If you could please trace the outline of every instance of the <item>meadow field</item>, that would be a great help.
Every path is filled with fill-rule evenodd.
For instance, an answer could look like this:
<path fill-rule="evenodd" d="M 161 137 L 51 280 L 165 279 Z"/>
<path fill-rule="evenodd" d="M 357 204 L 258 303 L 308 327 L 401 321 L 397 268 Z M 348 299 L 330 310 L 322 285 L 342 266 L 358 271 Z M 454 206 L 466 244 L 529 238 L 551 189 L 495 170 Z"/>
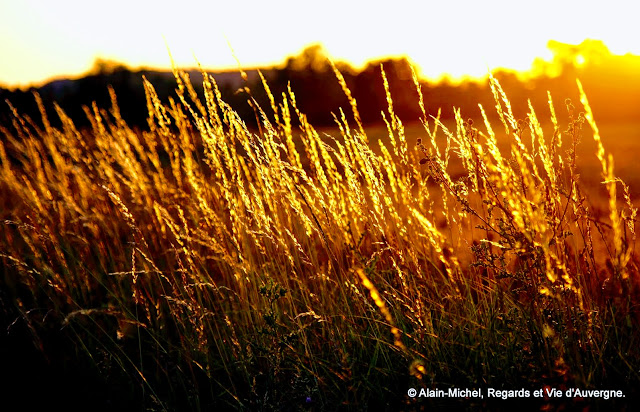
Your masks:
<path fill-rule="evenodd" d="M 223 100 L 213 78 L 205 75 L 204 96 L 198 97 L 185 73 L 176 70 L 176 98 L 162 102 L 146 81 L 148 128 L 132 129 L 122 119 L 114 92 L 111 107 L 86 107 L 92 127 L 82 131 L 59 109 L 60 128 L 47 118 L 31 119 L 15 111 L 12 123 L 0 127 L 0 301 L 6 342 L 34 347 L 19 353 L 47 358 L 48 377 L 65 376 L 70 385 L 35 378 L 36 386 L 64 388 L 63 395 L 49 389 L 55 402 L 98 409 L 171 410 L 420 410 L 449 405 L 466 408 L 508 409 L 508 400 L 489 396 L 488 390 L 529 390 L 528 409 L 628 407 L 640 388 L 640 273 L 635 253 L 640 133 L 637 123 L 599 125 L 578 82 L 580 102 L 549 95 L 549 104 L 517 119 L 498 81 L 490 79 L 496 106 L 482 108 L 484 117 L 470 119 L 458 112 L 455 121 L 441 123 L 436 112 L 425 109 L 417 80 L 422 117 L 406 127 L 393 111 L 393 95 L 383 74 L 388 104 L 378 127 L 364 126 L 342 75 L 335 73 L 351 104 L 335 115 L 336 127 L 317 130 L 299 110 L 293 92 L 274 97 L 264 81 L 271 107 L 253 106 L 261 127 L 254 131 Z M 450 399 L 410 396 L 410 390 L 480 389 L 485 396 Z M 550 396 L 533 397 L 534 390 L 618 390 L 624 395 Z M 11 369 L 28 382 L 30 359 L 14 356 Z M 23 386 L 18 379 L 10 391 Z"/>

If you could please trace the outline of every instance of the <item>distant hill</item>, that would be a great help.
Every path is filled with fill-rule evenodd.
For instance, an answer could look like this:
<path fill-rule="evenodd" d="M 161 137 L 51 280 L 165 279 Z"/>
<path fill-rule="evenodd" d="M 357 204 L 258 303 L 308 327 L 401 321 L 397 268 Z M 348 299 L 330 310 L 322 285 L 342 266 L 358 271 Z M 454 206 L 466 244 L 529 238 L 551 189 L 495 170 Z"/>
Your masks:
<path fill-rule="evenodd" d="M 36 91 L 42 98 L 54 122 L 56 117 L 53 110 L 53 102 L 57 102 L 74 121 L 86 124 L 82 106 L 89 106 L 95 101 L 99 107 L 105 108 L 110 106 L 108 85 L 115 90 L 124 118 L 133 125 L 146 125 L 146 102 L 144 92 L 143 77 L 152 83 L 161 99 L 165 99 L 174 94 L 176 82 L 172 71 L 148 70 L 138 70 L 132 71 L 124 67 L 120 67 L 113 70 L 92 74 L 76 79 L 57 79 L 38 87 L 32 87 L 26 90 L 16 89 L 11 90 L 0 88 L 0 121 L 4 124 L 11 120 L 12 115 L 5 101 L 9 101 L 18 111 L 36 119 L 40 118 L 33 95 Z M 210 73 L 226 96 L 233 98 L 236 91 L 243 86 L 244 81 L 239 71 L 229 72 Z M 196 89 L 200 91 L 203 78 L 200 70 L 192 69 L 187 71 Z M 259 82 L 258 69 L 246 70 L 249 84 Z M 271 69 L 265 69 L 262 74 L 268 79 L 273 79 L 275 72 Z"/>
<path fill-rule="evenodd" d="M 588 40 L 579 45 L 550 42 L 549 47 L 555 57 L 551 62 L 537 60 L 529 73 L 517 73 L 501 70 L 494 73 L 510 97 L 516 118 L 525 118 L 529 98 L 536 109 L 547 111 L 547 91 L 551 91 L 559 117 L 567 115 L 561 106 L 567 97 L 578 101 L 575 79 L 580 77 L 598 120 L 626 121 L 640 119 L 640 56 L 614 55 L 601 42 Z M 115 90 L 123 117 L 131 126 L 146 127 L 147 113 L 142 76 L 149 80 L 162 100 L 175 95 L 176 82 L 171 71 L 147 70 L 132 70 L 113 62 L 98 62 L 92 72 L 81 78 L 54 80 L 40 87 L 27 90 L 0 89 L 0 102 L 8 101 L 19 111 L 37 120 L 40 116 L 32 92 L 40 93 L 54 125 L 56 120 L 53 102 L 57 102 L 79 126 L 88 124 L 82 106 L 90 106 L 94 102 L 103 109 L 110 106 L 108 85 Z M 314 125 L 327 126 L 335 124 L 332 113 L 339 113 L 340 108 L 350 115 L 350 107 L 321 46 L 314 45 L 287 60 L 283 67 L 261 69 L 278 103 L 287 92 L 289 84 L 296 95 L 296 103 Z M 411 64 L 406 58 L 373 61 L 359 72 L 341 61 L 336 63 L 357 102 L 362 121 L 368 124 L 382 123 L 381 112 L 387 110 L 386 96 L 382 80 L 381 65 L 384 69 L 394 101 L 394 112 L 405 122 L 417 121 L 422 115 L 418 105 L 418 97 L 411 73 Z M 453 102 L 458 105 L 464 118 L 480 118 L 479 102 L 492 116 L 494 103 L 487 82 L 465 82 L 458 85 L 420 81 L 428 115 L 436 115 L 439 108 L 443 119 L 454 118 Z M 255 113 L 247 102 L 251 97 L 266 109 L 271 106 L 256 69 L 246 70 L 247 81 L 236 71 L 210 73 L 218 84 L 224 100 L 231 105 L 250 126 L 255 123 Z M 202 75 L 197 69 L 187 70 L 195 89 L 202 97 Z M 9 125 L 13 117 L 8 105 L 0 103 L 0 124 Z M 251 89 L 251 96 L 241 90 L 245 85 Z"/>

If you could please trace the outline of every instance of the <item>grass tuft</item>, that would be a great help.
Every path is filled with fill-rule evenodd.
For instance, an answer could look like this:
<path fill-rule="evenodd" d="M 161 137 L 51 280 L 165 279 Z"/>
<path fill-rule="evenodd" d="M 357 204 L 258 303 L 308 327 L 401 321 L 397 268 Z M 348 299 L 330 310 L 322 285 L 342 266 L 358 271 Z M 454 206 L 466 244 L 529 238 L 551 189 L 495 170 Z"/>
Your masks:
<path fill-rule="evenodd" d="M 110 89 L 112 108 L 84 107 L 92 127 L 80 131 L 58 106 L 61 128 L 51 126 L 39 97 L 41 124 L 13 111 L 13 124 L 0 127 L 1 281 L 7 313 L 27 325 L 34 343 L 44 351 L 60 336 L 68 337 L 106 377 L 117 368 L 139 389 L 143 400 L 157 409 L 226 407 L 267 410 L 322 409 L 341 404 L 356 410 L 383 400 L 388 404 L 415 406 L 405 395 L 407 387 L 483 387 L 506 388 L 557 386 L 631 390 L 640 384 L 638 259 L 635 250 L 637 212 L 628 187 L 615 175 L 611 156 L 607 156 L 585 93 L 577 82 L 584 114 L 567 101 L 569 123 L 561 125 L 549 94 L 550 133 L 529 102 L 529 112 L 523 120 L 515 117 L 506 94 L 495 78 L 490 78 L 496 113 L 481 108 L 482 119 L 465 119 L 458 109 L 455 124 L 446 125 L 428 112 L 414 72 L 424 128 L 421 136 L 409 136 L 393 110 L 392 91 L 382 71 L 389 109 L 382 114 L 389 136 L 372 144 L 344 78 L 333 65 L 337 80 L 349 99 L 355 129 L 342 111 L 336 116 L 336 135 L 324 135 L 311 125 L 297 105 L 293 91 L 275 97 L 261 77 L 271 107 L 263 108 L 248 94 L 261 126 L 253 131 L 222 98 L 214 78 L 204 73 L 204 98 L 198 97 L 186 73 L 176 69 L 177 98 L 162 102 L 146 79 L 148 130 L 133 130 L 123 121 L 114 92 Z M 580 182 L 576 151 L 585 121 L 592 129 L 606 192 L 601 199 L 588 199 Z"/>

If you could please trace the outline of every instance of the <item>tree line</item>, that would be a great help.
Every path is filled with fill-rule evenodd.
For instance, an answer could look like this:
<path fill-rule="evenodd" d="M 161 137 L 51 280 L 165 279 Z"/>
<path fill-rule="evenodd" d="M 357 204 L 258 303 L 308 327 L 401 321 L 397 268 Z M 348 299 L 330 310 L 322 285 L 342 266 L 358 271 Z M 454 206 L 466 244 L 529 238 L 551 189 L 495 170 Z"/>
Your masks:
<path fill-rule="evenodd" d="M 568 98 L 578 100 L 575 79 L 581 79 L 598 121 L 633 121 L 640 118 L 640 83 L 637 76 L 640 71 L 640 56 L 611 54 L 602 42 L 587 40 L 578 46 L 550 41 L 549 47 L 553 53 L 552 61 L 536 60 L 528 73 L 518 73 L 503 69 L 497 70 L 493 73 L 510 97 L 516 117 L 525 117 L 529 98 L 536 109 L 547 110 L 547 91 L 551 92 L 557 107 Z M 38 91 L 54 126 L 57 118 L 53 106 L 54 101 L 80 126 L 88 124 L 83 108 L 95 102 L 99 107 L 108 108 L 110 104 L 108 84 L 115 90 L 123 117 L 131 126 L 143 128 L 147 125 L 147 111 L 142 76 L 150 80 L 163 102 L 175 94 L 176 82 L 170 71 L 132 70 L 119 63 L 99 60 L 88 74 L 76 80 L 58 79 L 38 88 L 8 90 L 0 88 L 0 124 L 8 125 L 13 117 L 8 102 L 20 112 L 37 121 L 41 118 L 33 94 Z M 341 107 L 349 115 L 349 104 L 322 46 L 312 44 L 296 56 L 289 57 L 282 67 L 262 69 L 263 74 L 277 100 L 290 88 L 295 92 L 297 105 L 313 125 L 331 126 Z M 335 62 L 357 102 L 362 121 L 368 125 L 382 123 L 381 112 L 386 110 L 387 102 L 381 74 L 384 69 L 394 103 L 394 110 L 403 122 L 417 121 L 421 116 L 416 89 L 412 76 L 411 63 L 404 57 L 371 62 L 359 71 L 343 62 Z M 441 119 L 454 118 L 454 103 L 466 118 L 480 118 L 479 102 L 488 110 L 494 105 L 487 79 L 475 81 L 469 80 L 455 84 L 445 80 L 436 82 L 421 80 L 420 84 L 428 114 L 435 116 L 439 110 Z M 255 113 L 247 99 L 253 98 L 263 107 L 269 107 L 269 100 L 256 70 L 247 70 L 247 82 L 243 81 L 239 72 L 213 73 L 221 90 L 223 99 L 233 107 L 250 127 L 257 124 Z M 201 76 L 198 70 L 189 70 L 195 90 L 202 96 Z M 560 117 L 565 111 L 557 110 Z M 252 91 L 250 97 L 245 87 Z"/>

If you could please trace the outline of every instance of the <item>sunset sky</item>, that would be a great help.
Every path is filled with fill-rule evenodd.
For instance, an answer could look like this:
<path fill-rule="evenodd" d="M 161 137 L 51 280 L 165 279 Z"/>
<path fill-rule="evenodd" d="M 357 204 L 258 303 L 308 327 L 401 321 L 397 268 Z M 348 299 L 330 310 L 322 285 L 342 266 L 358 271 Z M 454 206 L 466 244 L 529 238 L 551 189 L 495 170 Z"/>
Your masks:
<path fill-rule="evenodd" d="M 535 57 L 550 58 L 545 44 L 551 39 L 576 45 L 586 38 L 603 40 L 613 53 L 640 53 L 640 32 L 637 21 L 638 7 L 631 1 L 579 1 L 541 0 L 525 2 L 507 1 L 408 1 L 380 2 L 275 0 L 271 1 L 182 1 L 178 2 L 119 0 L 104 2 L 69 0 L 0 0 L 0 86 L 24 86 L 60 76 L 77 76 L 89 69 L 96 57 L 118 60 L 131 66 L 170 67 L 165 40 L 179 67 L 194 66 L 196 57 L 208 69 L 237 68 L 230 46 L 245 67 L 281 64 L 288 55 L 296 54 L 311 42 L 321 42 L 333 58 L 361 66 L 368 60 L 388 56 L 408 55 L 420 68 L 424 77 L 435 78 L 445 73 L 454 78 L 464 75 L 482 76 L 491 68 L 504 67 L 522 70 L 529 68 Z"/>

